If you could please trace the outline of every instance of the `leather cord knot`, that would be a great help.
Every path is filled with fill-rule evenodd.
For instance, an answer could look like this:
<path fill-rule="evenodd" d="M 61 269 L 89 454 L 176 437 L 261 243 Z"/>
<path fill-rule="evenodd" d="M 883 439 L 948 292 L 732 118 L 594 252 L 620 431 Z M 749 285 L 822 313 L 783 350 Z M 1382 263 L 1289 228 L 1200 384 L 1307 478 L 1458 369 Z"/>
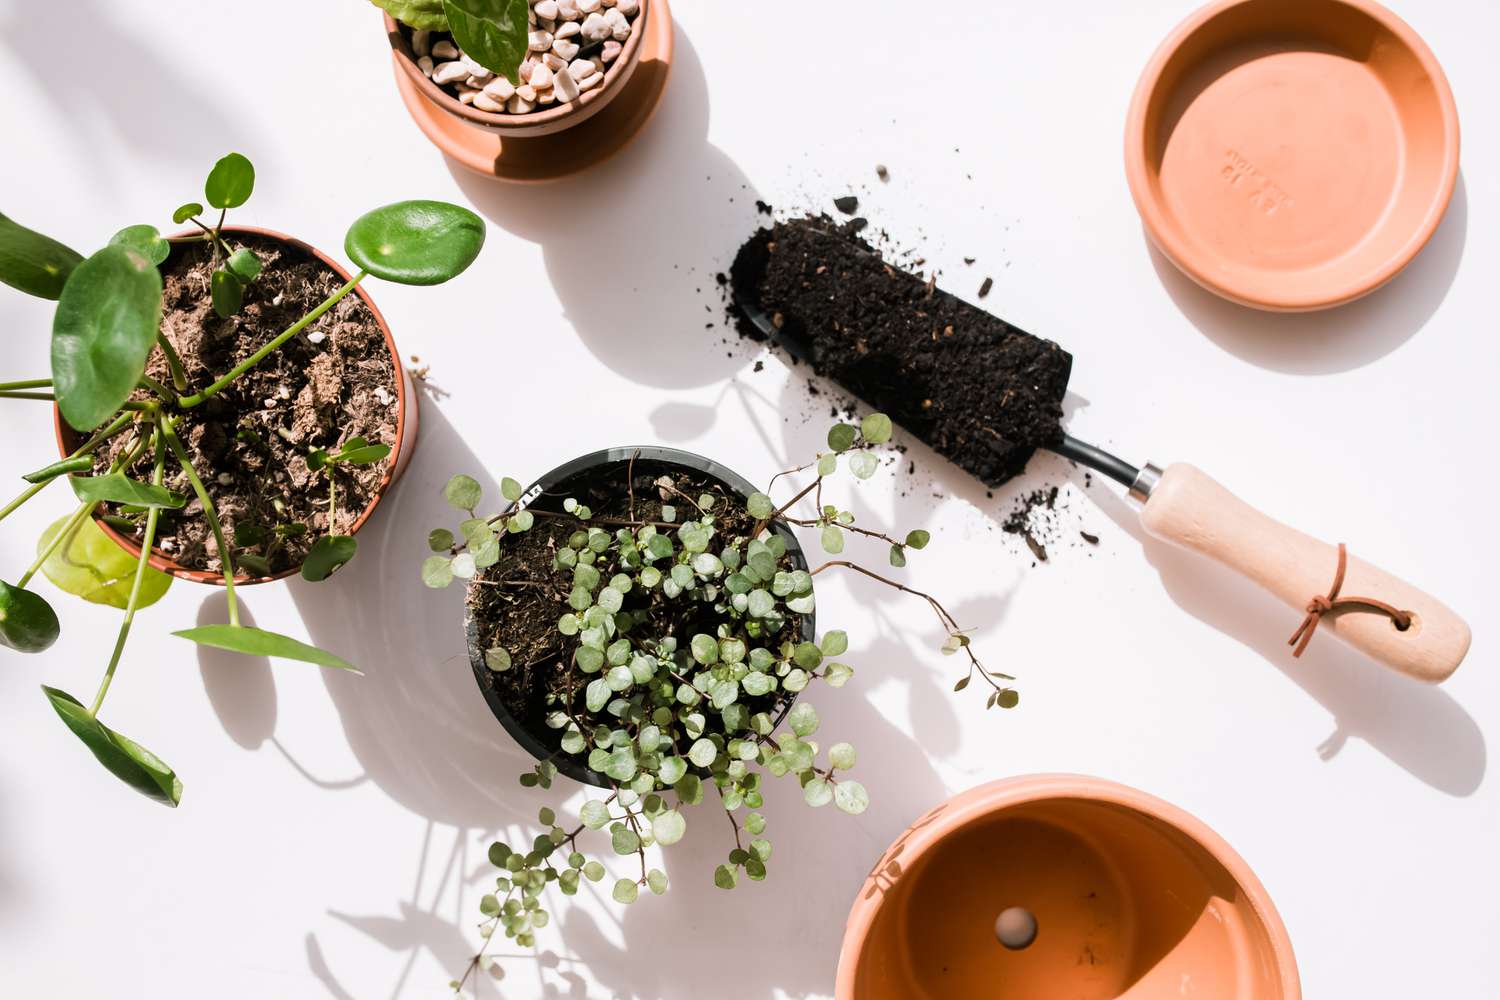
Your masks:
<path fill-rule="evenodd" d="M 1327 595 L 1317 595 L 1310 599 L 1306 607 L 1306 616 L 1288 641 L 1288 645 L 1296 646 L 1292 656 L 1300 658 L 1324 616 L 1345 610 L 1359 610 L 1382 614 L 1389 618 L 1398 630 L 1404 631 L 1412 625 L 1412 615 L 1378 599 L 1366 597 L 1339 597 L 1347 570 L 1346 545 L 1338 543 L 1338 561 L 1335 576 Z"/>

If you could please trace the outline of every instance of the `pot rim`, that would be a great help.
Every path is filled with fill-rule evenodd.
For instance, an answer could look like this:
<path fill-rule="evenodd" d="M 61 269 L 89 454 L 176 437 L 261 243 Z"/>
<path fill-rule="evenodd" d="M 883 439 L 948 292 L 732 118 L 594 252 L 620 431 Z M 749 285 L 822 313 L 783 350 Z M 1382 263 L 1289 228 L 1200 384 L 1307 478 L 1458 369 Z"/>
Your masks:
<path fill-rule="evenodd" d="M 388 324 L 364 285 L 360 284 L 353 290 L 371 311 L 382 334 L 394 367 L 397 402 L 395 444 L 386 464 L 384 473 L 369 503 L 351 525 L 349 532 L 352 537 L 367 522 L 398 476 L 398 468 L 408 427 L 416 425 L 417 396 L 404 376 L 399 353 Z M 256 226 L 226 225 L 220 231 L 226 234 L 244 234 L 258 236 L 287 244 L 310 254 L 332 270 L 346 283 L 352 278 L 350 272 L 335 260 L 311 244 L 275 230 Z M 223 586 L 223 574 L 185 567 L 154 545 L 149 565 L 176 578 L 196 583 Z M 93 519 L 102 531 L 133 558 L 139 558 L 140 546 L 100 518 L 96 512 Z M 65 458 L 71 451 L 67 441 L 79 433 L 64 422 L 59 408 L 54 403 L 54 426 L 60 454 Z M 281 580 L 298 573 L 302 567 L 298 565 L 267 576 L 242 576 L 237 573 L 234 583 L 238 588 Z M 195 230 L 183 230 L 166 237 L 173 240 L 198 235 Z"/>
<path fill-rule="evenodd" d="M 651 16 L 651 0 L 639 0 L 640 10 L 631 32 L 614 64 L 607 68 L 603 82 L 575 100 L 520 115 L 489 113 L 462 103 L 430 79 L 418 66 L 404 26 L 387 13 L 383 14 L 387 36 L 397 63 L 423 96 L 450 114 L 491 131 L 514 134 L 519 137 L 542 130 L 559 130 L 581 122 L 598 110 L 622 88 L 639 57 L 647 18 Z M 559 125 L 569 118 L 575 121 Z"/>
<path fill-rule="evenodd" d="M 555 468 L 531 483 L 523 492 L 521 500 L 506 507 L 505 512 L 521 509 L 559 483 L 591 469 L 637 459 L 678 465 L 714 478 L 746 498 L 757 489 L 751 482 L 720 463 L 695 453 L 670 447 L 644 445 L 603 449 L 580 456 Z M 468 599 L 476 584 L 470 583 L 465 592 L 464 632 L 472 670 L 481 693 L 492 712 L 512 739 L 539 761 L 551 761 L 561 773 L 579 782 L 601 788 L 615 787 L 575 756 L 556 753 L 549 749 L 512 715 L 492 686 L 486 685 L 485 680 L 491 673 L 479 648 L 478 626 Z M 794 532 L 786 524 L 774 523 L 767 527 L 786 540 L 788 553 L 798 568 L 807 569 L 808 563 L 803 549 Z M 816 634 L 816 609 L 802 618 L 802 636 L 805 641 L 814 641 Z M 778 726 L 796 699 L 795 695 L 786 701 L 776 719 Z"/>
<path fill-rule="evenodd" d="M 1301 1000 L 1302 994 L 1293 945 L 1281 917 L 1263 884 L 1247 863 L 1227 841 L 1196 816 L 1151 794 L 1107 779 L 1078 774 L 1048 773 L 1013 777 L 983 784 L 949 799 L 922 816 L 892 843 L 899 846 L 903 877 L 908 877 L 928 852 L 941 841 L 967 827 L 1016 806 L 1036 802 L 1075 799 L 1118 806 L 1167 825 L 1200 847 L 1230 875 L 1247 899 L 1271 945 L 1283 994 L 1278 1000 Z M 854 983 L 858 965 L 887 894 L 883 891 L 870 891 L 885 867 L 891 848 L 885 850 L 861 885 L 846 926 L 837 967 L 836 1000 L 855 1000 Z"/>
<path fill-rule="evenodd" d="M 1153 140 L 1146 128 L 1153 100 L 1168 63 L 1186 41 L 1209 22 L 1236 7 L 1264 2 L 1260 0 L 1213 0 L 1184 18 L 1157 47 L 1137 82 L 1127 114 L 1124 142 L 1125 169 L 1132 198 L 1150 241 L 1183 273 L 1203 288 L 1243 306 L 1275 312 L 1308 312 L 1341 306 L 1374 292 L 1395 278 L 1430 242 L 1448 209 L 1456 187 L 1460 157 L 1461 136 L 1456 104 L 1449 81 L 1434 53 L 1418 33 L 1392 11 L 1373 0 L 1329 0 L 1365 15 L 1391 32 L 1412 53 L 1431 80 L 1439 105 L 1444 142 L 1441 180 L 1419 226 L 1386 261 L 1338 288 L 1303 297 L 1281 295 L 1262 289 L 1238 286 L 1220 279 L 1170 223 L 1169 214 L 1157 194 L 1148 151 Z"/>

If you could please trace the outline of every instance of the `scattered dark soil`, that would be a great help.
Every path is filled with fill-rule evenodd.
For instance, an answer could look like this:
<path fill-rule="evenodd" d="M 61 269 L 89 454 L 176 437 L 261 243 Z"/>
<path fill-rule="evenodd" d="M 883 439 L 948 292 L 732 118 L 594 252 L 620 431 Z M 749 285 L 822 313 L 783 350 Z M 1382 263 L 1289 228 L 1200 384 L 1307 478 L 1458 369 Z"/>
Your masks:
<path fill-rule="evenodd" d="M 835 207 L 841 212 L 847 215 L 852 215 L 858 210 L 859 200 L 857 196 L 851 195 L 834 198 Z"/>
<path fill-rule="evenodd" d="M 552 568 L 554 553 L 581 524 L 570 517 L 538 516 L 531 531 L 504 539 L 499 561 L 474 578 L 467 597 L 480 650 L 502 645 L 511 655 L 512 668 L 503 672 L 481 671 L 481 684 L 489 685 L 514 719 L 546 747 L 560 753 L 561 730 L 549 729 L 544 722 L 559 702 L 572 703 L 579 712 L 584 688 L 591 678 L 572 667 L 571 653 L 577 641 L 557 631 L 559 617 L 573 611 L 567 600 L 572 586 L 572 570 Z M 708 493 L 725 498 L 713 511 L 717 519 L 714 551 L 728 538 L 748 536 L 755 524 L 735 491 L 708 475 L 673 464 L 641 460 L 633 463 L 634 519 L 660 521 L 664 502 L 682 512 L 686 503 L 680 497 L 664 499 L 654 480 L 669 475 L 678 489 L 693 497 Z M 535 500 L 528 509 L 561 514 L 563 500 L 572 496 L 592 509 L 594 521 L 632 518 L 632 506 L 627 480 L 628 463 L 615 463 L 578 474 Z M 635 627 L 658 637 L 676 635 L 682 648 L 694 634 L 716 630 L 709 605 L 665 598 L 658 587 L 647 595 L 635 588 L 626 597 L 623 611 L 652 610 L 650 622 Z M 776 713 L 791 702 L 781 692 L 745 702 L 752 710 Z M 802 617 L 790 614 L 786 634 L 799 635 Z"/>
<path fill-rule="evenodd" d="M 306 525 L 306 532 L 255 544 L 247 550 L 266 559 L 273 574 L 299 566 L 315 538 L 328 532 L 328 477 L 310 473 L 305 457 L 314 448 L 334 449 L 352 436 L 396 447 L 397 376 L 379 324 L 358 294 L 352 294 L 218 395 L 181 414 L 177 430 L 215 504 L 228 538 L 255 527 L 268 534 L 276 527 Z M 242 311 L 224 320 L 211 305 L 210 276 L 215 266 L 206 244 L 177 244 L 161 267 L 165 287 L 163 331 L 181 356 L 191 390 L 204 389 L 317 306 L 344 282 L 329 266 L 299 248 L 260 235 L 225 233 L 231 247 L 249 247 L 261 257 L 264 271 L 247 287 Z M 191 498 L 181 511 L 162 511 L 157 546 L 190 569 L 217 571 L 221 566 L 217 545 L 185 474 L 169 459 L 166 486 Z M 335 533 L 346 533 L 371 502 L 395 455 L 388 462 L 339 469 Z M 103 473 L 129 438 L 121 434 L 99 455 L 94 472 Z M 154 353 L 147 374 L 168 385 L 172 378 L 160 351 Z M 133 471 L 142 478 L 150 477 L 150 458 L 143 458 Z"/>
<path fill-rule="evenodd" d="M 1071 370 L 1072 356 L 1054 343 L 1029 335 L 987 312 L 935 288 L 935 283 L 884 261 L 879 253 L 850 229 L 825 216 L 807 216 L 761 229 L 740 249 L 731 271 L 733 295 L 771 315 L 784 336 L 803 346 L 816 371 L 892 417 L 894 421 L 993 488 L 1020 474 L 1035 449 L 1061 441 L 1061 404 Z M 743 336 L 763 341 L 761 332 L 746 320 L 737 325 Z"/>
<path fill-rule="evenodd" d="M 978 291 L 978 297 L 982 299 L 988 296 L 993 287 L 994 283 L 993 278 L 987 276 L 983 281 Z"/>

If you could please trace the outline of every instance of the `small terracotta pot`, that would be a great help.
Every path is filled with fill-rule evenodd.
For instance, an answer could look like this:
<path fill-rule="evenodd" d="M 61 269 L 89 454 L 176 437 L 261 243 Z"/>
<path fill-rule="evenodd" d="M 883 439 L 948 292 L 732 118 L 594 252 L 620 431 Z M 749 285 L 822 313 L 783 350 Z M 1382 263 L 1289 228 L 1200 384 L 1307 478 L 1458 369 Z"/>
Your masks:
<path fill-rule="evenodd" d="M 380 328 L 395 371 L 399 374 L 396 384 L 397 400 L 396 443 L 373 498 L 349 529 L 350 536 L 356 534 L 371 516 L 381 499 L 405 471 L 416 445 L 419 419 L 419 401 L 409 375 L 403 366 L 389 327 L 362 283 L 353 290 L 370 310 Z M 353 276 L 337 262 L 309 244 L 274 230 L 245 226 L 227 226 L 221 231 L 227 235 L 250 235 L 281 242 L 306 252 L 331 269 L 345 283 Z M 149 564 L 159 570 L 186 581 L 223 586 L 223 574 L 184 567 L 158 548 L 153 548 Z M 54 405 L 54 420 L 60 454 L 65 457 L 86 439 L 64 421 L 58 408 Z M 133 557 L 139 556 L 139 545 L 96 516 L 95 521 L 107 536 Z M 300 571 L 299 565 L 269 576 L 236 575 L 235 586 L 247 586 L 280 580 Z M 194 230 L 172 234 L 173 240 L 196 235 Z"/>
<path fill-rule="evenodd" d="M 542 108 L 525 115 L 498 114 L 487 112 L 462 103 L 426 76 L 417 64 L 406 29 L 389 15 L 384 15 L 387 34 L 399 68 L 426 99 L 449 114 L 471 125 L 497 133 L 505 137 L 537 137 L 557 133 L 583 123 L 603 109 L 621 93 L 640 61 L 642 43 L 654 4 L 649 0 L 640 0 L 640 11 L 618 58 L 608 68 L 603 82 L 574 101 Z"/>
<path fill-rule="evenodd" d="M 749 481 L 717 462 L 683 450 L 652 446 L 608 448 L 582 456 L 547 473 L 528 487 L 517 504 L 510 505 L 506 511 L 546 504 L 546 509 L 561 511 L 561 503 L 569 494 L 568 482 L 583 474 L 615 465 L 623 478 L 633 458 L 639 474 L 647 468 L 662 473 L 685 469 L 710 477 L 745 498 L 758 490 Z M 464 627 L 471 664 L 478 686 L 493 714 L 514 740 L 540 761 L 553 760 L 561 773 L 580 782 L 603 788 L 613 787 L 604 777 L 586 767 L 581 759 L 556 752 L 512 715 L 494 687 L 492 671 L 486 666 L 478 625 L 466 601 Z M 787 552 L 796 568 L 805 570 L 809 566 L 795 533 L 779 522 L 769 528 L 786 541 Z M 811 642 L 816 636 L 816 611 L 803 617 L 801 639 Z M 796 698 L 786 699 L 775 721 L 778 726 Z M 471 583 L 468 589 L 472 592 L 479 584 Z"/>
<path fill-rule="evenodd" d="M 945 1000 L 952 997 L 1103 1000 L 1196 996 L 1225 1000 L 1300 1000 L 1301 991 L 1290 939 L 1266 891 L 1243 860 L 1203 822 L 1152 796 L 1098 778 L 1043 774 L 987 784 L 946 802 L 915 823 L 883 855 L 862 888 L 848 922 L 837 974 L 836 1000 Z M 997 940 L 996 917 L 1012 907 L 1024 907 L 1035 916 L 1035 938 L 1028 946 L 1012 951 Z"/>

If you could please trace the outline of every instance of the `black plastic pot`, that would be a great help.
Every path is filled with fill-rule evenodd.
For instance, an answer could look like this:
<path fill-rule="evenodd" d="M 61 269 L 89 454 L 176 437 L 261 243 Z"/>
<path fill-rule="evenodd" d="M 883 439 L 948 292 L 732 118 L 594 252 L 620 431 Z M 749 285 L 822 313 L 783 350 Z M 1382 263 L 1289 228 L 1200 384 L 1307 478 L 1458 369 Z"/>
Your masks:
<path fill-rule="evenodd" d="M 746 498 L 757 489 L 753 484 L 718 462 L 679 449 L 651 446 L 611 448 L 588 454 L 557 467 L 527 487 L 516 507 L 562 511 L 562 500 L 577 493 L 568 484 L 585 473 L 596 474 L 616 465 L 622 483 L 633 456 L 636 476 L 658 476 L 686 469 L 707 476 Z M 560 773 L 581 782 L 603 788 L 613 787 L 605 777 L 589 769 L 581 758 L 553 750 L 512 716 L 492 684 L 493 675 L 486 664 L 472 610 L 466 601 L 464 625 L 471 664 L 478 686 L 493 714 L 514 740 L 540 761 L 553 761 Z M 769 527 L 786 541 L 788 555 L 797 569 L 809 568 L 799 541 L 788 526 L 777 522 Z M 816 611 L 802 617 L 802 639 L 814 642 Z M 794 698 L 784 701 L 777 725 L 790 708 Z"/>

